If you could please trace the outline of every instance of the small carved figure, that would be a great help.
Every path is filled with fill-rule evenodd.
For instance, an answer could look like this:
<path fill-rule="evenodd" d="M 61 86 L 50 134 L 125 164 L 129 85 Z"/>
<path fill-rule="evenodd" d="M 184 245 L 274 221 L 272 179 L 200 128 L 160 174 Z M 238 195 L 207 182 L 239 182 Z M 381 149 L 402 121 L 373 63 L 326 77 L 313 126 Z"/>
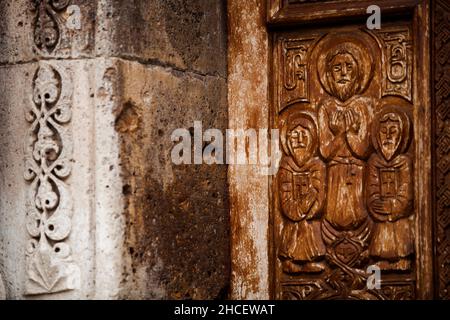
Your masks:
<path fill-rule="evenodd" d="M 410 262 L 408 258 L 413 252 L 413 241 L 411 229 L 411 221 L 413 193 L 412 188 L 412 162 L 409 156 L 403 153 L 407 150 L 410 132 L 410 122 L 408 116 L 398 108 L 389 106 L 382 109 L 374 124 L 373 133 L 373 143 L 377 151 L 368 161 L 367 191 L 367 204 L 369 211 L 375 222 L 372 239 L 369 249 L 370 255 L 379 261 L 377 263 L 382 270 L 410 270 Z"/>
<path fill-rule="evenodd" d="M 279 183 L 281 207 L 285 219 L 279 251 L 279 256 L 282 261 L 283 271 L 287 273 L 310 272 L 321 272 L 324 268 L 324 263 L 318 260 L 325 255 L 326 249 L 321 237 L 320 221 L 318 219 L 323 206 L 325 194 L 325 182 L 326 168 L 323 162 L 316 156 L 317 142 L 317 131 L 313 118 L 305 114 L 300 113 L 290 119 L 284 127 L 282 133 L 282 142 L 285 154 L 282 159 L 278 179 Z"/>
<path fill-rule="evenodd" d="M 370 154 L 370 123 L 373 112 L 373 104 L 372 99 L 359 95 L 368 86 L 372 69 L 372 60 L 367 50 L 360 45 L 350 42 L 342 42 L 333 47 L 319 59 L 318 68 L 321 82 L 326 91 L 332 96 L 320 103 L 318 112 L 320 151 L 322 155 L 328 162 L 328 187 L 327 204 L 324 217 L 336 230 L 353 230 L 362 225 L 368 216 L 363 199 L 364 160 Z"/>

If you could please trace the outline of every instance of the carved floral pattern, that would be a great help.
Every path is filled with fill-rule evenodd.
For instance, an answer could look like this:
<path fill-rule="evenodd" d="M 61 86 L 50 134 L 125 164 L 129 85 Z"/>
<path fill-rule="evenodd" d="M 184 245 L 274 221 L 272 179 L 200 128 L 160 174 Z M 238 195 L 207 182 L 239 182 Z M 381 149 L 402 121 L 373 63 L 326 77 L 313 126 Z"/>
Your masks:
<path fill-rule="evenodd" d="M 39 50 L 50 53 L 55 49 L 60 39 L 61 33 L 61 18 L 58 14 L 69 6 L 70 0 L 32 0 L 36 15 L 34 27 L 34 43 Z"/>
<path fill-rule="evenodd" d="M 60 72 L 50 65 L 42 63 L 35 74 L 32 104 L 26 111 L 26 119 L 30 124 L 25 145 L 25 178 L 29 183 L 29 187 L 26 205 L 26 227 L 31 238 L 28 242 L 27 249 L 27 278 L 25 288 L 26 294 L 35 294 L 52 293 L 72 289 L 76 286 L 77 268 L 71 259 L 71 248 L 66 241 L 69 236 L 71 229 L 72 201 L 70 192 L 64 181 L 71 174 L 72 138 L 70 129 L 71 111 L 71 91 L 70 83 L 64 83 Z"/>

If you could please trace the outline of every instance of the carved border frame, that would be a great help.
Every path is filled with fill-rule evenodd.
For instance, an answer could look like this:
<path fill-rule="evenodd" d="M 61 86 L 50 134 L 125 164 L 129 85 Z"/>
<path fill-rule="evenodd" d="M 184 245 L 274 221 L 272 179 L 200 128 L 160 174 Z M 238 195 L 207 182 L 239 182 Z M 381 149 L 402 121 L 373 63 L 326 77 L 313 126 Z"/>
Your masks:
<path fill-rule="evenodd" d="M 448 72 L 450 68 L 450 41 L 449 37 L 450 21 L 450 4 L 445 0 L 432 1 L 431 16 L 431 64 L 432 74 L 431 78 L 432 94 L 432 117 L 433 137 L 432 152 L 433 186 L 434 242 L 435 262 L 435 298 L 450 299 L 450 127 L 450 76 Z"/>
<path fill-rule="evenodd" d="M 311 15 L 312 4 L 296 4 L 286 5 L 287 1 L 279 0 L 250 0 L 243 3 L 239 0 L 228 0 L 229 38 L 229 52 L 228 56 L 229 82 L 228 96 L 229 104 L 229 129 L 268 128 L 272 122 L 270 109 L 273 105 L 273 96 L 270 88 L 272 52 L 269 29 L 273 27 L 280 28 L 317 21 L 321 22 L 346 18 L 357 19 L 364 19 L 369 1 L 360 2 L 350 1 L 339 4 L 348 8 L 344 10 L 329 9 L 320 11 L 315 15 Z M 272 179 L 259 175 L 254 166 L 230 166 L 228 172 L 231 213 L 231 299 L 264 299 L 273 298 L 273 271 L 270 263 L 273 253 L 270 245 L 271 241 Z M 417 212 L 422 218 L 416 228 L 425 239 L 420 244 L 416 243 L 417 249 L 418 265 L 422 266 L 421 272 L 417 275 L 417 299 L 433 299 L 433 237 L 431 148 L 432 142 L 431 120 L 432 116 L 430 83 L 419 79 L 430 79 L 429 43 L 430 24 L 429 17 L 430 10 L 429 1 L 401 0 L 378 1 L 383 13 L 395 16 L 400 13 L 412 15 L 416 38 L 417 58 L 414 62 L 416 72 L 413 80 L 415 85 L 415 101 L 414 119 L 416 147 L 416 158 L 420 157 L 421 161 L 416 168 L 415 191 L 417 195 L 415 205 Z M 329 6 L 337 6 L 335 2 Z M 248 86 L 241 85 L 248 82 Z"/>
<path fill-rule="evenodd" d="M 359 1 L 355 0 L 336 2 L 328 0 L 314 0 L 310 1 L 306 0 L 302 1 L 284 0 L 267 0 L 267 23 L 270 25 L 279 25 L 300 24 L 312 22 L 336 20 L 345 20 L 349 18 L 360 18 L 366 15 L 366 10 L 368 6 L 375 4 L 379 6 L 384 15 L 402 14 L 406 12 L 413 12 L 415 8 L 421 1 L 419 0 L 393 0 L 363 1 Z M 318 9 L 317 5 L 323 2 L 326 6 Z"/>

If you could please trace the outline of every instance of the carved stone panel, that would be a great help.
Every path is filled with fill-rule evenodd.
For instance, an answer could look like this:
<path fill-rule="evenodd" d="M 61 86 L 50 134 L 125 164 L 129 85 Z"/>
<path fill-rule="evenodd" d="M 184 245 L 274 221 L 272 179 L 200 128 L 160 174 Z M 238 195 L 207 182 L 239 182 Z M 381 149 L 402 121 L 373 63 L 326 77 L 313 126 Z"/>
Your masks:
<path fill-rule="evenodd" d="M 42 51 L 50 54 L 55 48 L 59 42 L 61 33 L 62 19 L 59 14 L 70 5 L 70 0 L 33 0 L 32 2 L 36 15 L 34 26 L 34 42 L 37 48 Z"/>
<path fill-rule="evenodd" d="M 70 176 L 72 169 L 72 150 L 73 144 L 70 124 L 72 115 L 71 107 L 72 101 L 72 87 L 70 78 L 66 70 L 47 63 L 41 63 L 34 76 L 33 89 L 33 96 L 30 105 L 26 107 L 25 117 L 29 124 L 28 134 L 25 140 L 25 168 L 24 177 L 29 183 L 26 206 L 26 227 L 29 237 L 26 252 L 27 256 L 25 293 L 30 295 L 60 292 L 77 288 L 79 280 L 79 269 L 72 259 L 71 248 L 66 241 L 70 234 L 72 225 L 71 220 L 73 205 L 73 200 L 65 181 Z"/>
<path fill-rule="evenodd" d="M 333 29 L 318 29 L 313 32 L 292 29 L 275 33 L 273 45 L 274 54 L 273 77 L 274 107 L 272 114 L 273 126 L 279 129 L 283 155 L 278 173 L 274 180 L 272 251 L 274 297 L 280 299 L 412 299 L 417 297 L 417 281 L 421 266 L 417 262 L 417 240 L 423 236 L 416 228 L 420 218 L 418 213 L 415 187 L 416 167 L 415 118 L 415 110 L 420 102 L 414 99 L 414 48 L 412 23 L 388 24 L 381 32 L 370 32 L 363 27 L 352 26 Z M 368 285 L 374 270 L 381 271 L 381 288 Z"/>

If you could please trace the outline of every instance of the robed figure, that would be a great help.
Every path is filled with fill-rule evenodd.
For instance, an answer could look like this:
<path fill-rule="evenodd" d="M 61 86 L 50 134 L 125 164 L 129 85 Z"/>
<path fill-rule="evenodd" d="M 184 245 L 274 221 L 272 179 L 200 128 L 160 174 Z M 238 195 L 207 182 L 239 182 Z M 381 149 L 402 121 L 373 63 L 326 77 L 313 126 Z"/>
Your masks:
<path fill-rule="evenodd" d="M 409 117 L 400 108 L 392 107 L 385 107 L 377 117 L 373 129 L 373 142 L 377 152 L 371 156 L 368 162 L 367 189 L 367 205 L 370 213 L 375 223 L 372 234 L 372 238 L 369 249 L 370 255 L 376 259 L 379 267 L 384 270 L 410 270 L 410 261 L 408 257 L 414 252 L 414 245 L 412 235 L 412 202 L 413 198 L 412 163 L 410 156 L 403 153 L 407 150 L 410 134 L 410 124 Z"/>
<path fill-rule="evenodd" d="M 328 52 L 319 62 L 319 72 L 322 85 L 331 96 L 323 100 L 318 107 L 320 153 L 327 162 L 328 172 L 327 185 L 328 189 L 326 206 L 324 215 L 325 221 L 337 230 L 352 230 L 362 225 L 366 220 L 368 216 L 363 197 L 363 193 L 365 170 L 365 160 L 371 152 L 370 135 L 371 120 L 373 116 L 373 102 L 371 98 L 360 95 L 370 80 L 372 65 L 370 55 L 362 47 L 350 42 L 343 42 L 331 48 Z"/>
<path fill-rule="evenodd" d="M 325 253 L 326 249 L 321 237 L 321 226 L 319 218 L 324 204 L 325 192 L 326 166 L 316 155 L 317 143 L 317 131 L 316 126 L 312 118 L 305 114 L 300 114 L 290 118 L 282 131 L 282 142 L 285 153 L 281 161 L 278 177 L 281 207 L 284 223 L 279 250 L 279 256 L 282 262 L 283 271 L 287 273 L 308 272 L 321 272 L 324 268 L 324 264 L 321 260 Z"/>

